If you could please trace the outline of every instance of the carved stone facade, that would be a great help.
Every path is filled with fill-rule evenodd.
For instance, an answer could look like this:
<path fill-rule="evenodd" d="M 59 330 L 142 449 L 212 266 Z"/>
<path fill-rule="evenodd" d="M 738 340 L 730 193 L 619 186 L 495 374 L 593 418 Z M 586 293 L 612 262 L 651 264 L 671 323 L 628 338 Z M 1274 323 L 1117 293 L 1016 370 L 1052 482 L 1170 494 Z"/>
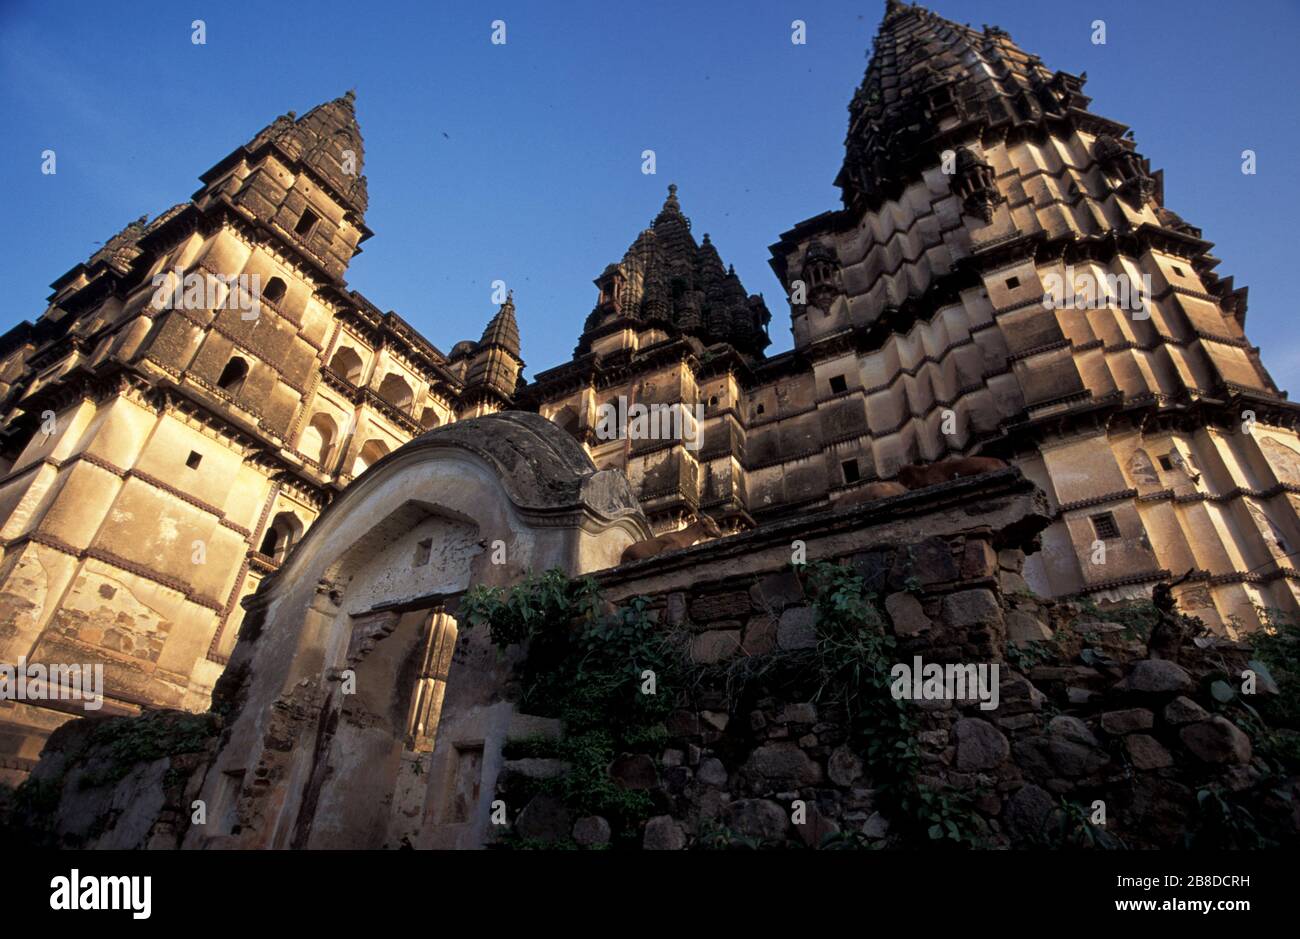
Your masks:
<path fill-rule="evenodd" d="M 772 246 L 771 265 L 789 296 L 794 350 L 766 358 L 770 314 L 762 297 L 749 294 L 706 235 L 697 242 L 673 186 L 653 223 L 595 281 L 599 294 L 571 361 L 524 382 L 514 298 L 505 299 L 478 341 L 463 340 L 444 356 L 394 312 L 383 312 L 343 280 L 369 231 L 362 145 L 351 92 L 300 117 L 282 116 L 207 172 L 192 201 L 130 225 L 56 282 L 48 310 L 0 338 L 0 659 L 105 664 L 108 714 L 150 706 L 202 710 L 229 661 L 249 597 L 286 562 L 303 566 L 293 547 L 355 478 L 426 431 L 511 408 L 531 409 L 569 433 L 599 470 L 622 470 L 653 531 L 675 530 L 703 511 L 729 533 L 766 528 L 827 507 L 911 463 L 976 452 L 1009 458 L 1048 495 L 1050 523 L 1024 566 L 1025 581 L 1042 596 L 1114 599 L 1143 595 L 1162 577 L 1193 570 L 1179 591 L 1180 606 L 1223 632 L 1256 627 L 1258 606 L 1299 611 L 1300 451 L 1295 408 L 1274 384 L 1245 336 L 1246 290 L 1221 277 L 1200 231 L 1163 206 L 1162 177 L 1137 153 L 1125 127 L 1089 111 L 1081 77 L 1049 70 L 997 28 L 974 29 L 890 0 L 865 77 L 851 104 L 839 208 L 799 223 Z M 388 551 L 437 550 L 436 570 L 462 570 L 484 533 L 462 517 L 413 514 L 386 520 L 347 567 L 374 620 L 352 635 L 364 669 L 370 629 L 414 665 L 419 693 L 397 729 L 412 754 L 426 753 L 453 637 L 434 607 L 386 612 Z M 33 765 L 47 734 L 75 713 L 23 702 L 0 702 L 0 779 L 18 779 Z M 696 438 L 601 436 L 601 405 L 686 405 Z M 297 607 L 334 623 L 336 592 L 319 571 L 292 589 Z M 258 286 L 257 316 L 226 303 L 241 276 Z M 618 560 L 604 549 L 558 566 L 582 574 Z M 158 304 L 159 285 L 184 302 Z"/>
<path fill-rule="evenodd" d="M 1162 179 L 1136 151 L 1125 126 L 1090 112 L 1080 76 L 1051 71 L 995 27 L 977 30 L 890 0 L 862 86 L 853 97 L 840 186 L 844 206 L 798 224 L 773 245 L 771 264 L 790 296 L 794 351 L 763 359 L 754 320 L 738 333 L 701 329 L 699 318 L 664 316 L 635 277 L 620 275 L 631 259 L 677 284 L 683 271 L 710 267 L 708 239 L 696 247 L 673 192 L 653 227 L 598 282 L 624 285 L 602 294 L 572 363 L 541 373 L 521 398 L 578 435 L 600 467 L 624 467 L 657 530 L 674 527 L 700 509 L 735 531 L 824 507 L 908 464 L 975 452 L 1012 459 L 1050 495 L 1053 520 L 1025 576 L 1041 595 L 1116 599 L 1144 595 L 1160 577 L 1194 571 L 1181 590 L 1182 607 L 1223 631 L 1256 627 L 1259 607 L 1298 611 L 1297 409 L 1274 384 L 1244 333 L 1246 290 L 1219 276 L 1202 234 L 1163 205 Z M 619 394 L 633 400 L 681 400 L 704 407 L 703 444 L 697 451 L 671 440 L 599 440 L 597 407 Z"/>
<path fill-rule="evenodd" d="M 1051 513 L 1045 494 L 1013 468 L 847 508 L 826 508 L 704 544 L 613 567 L 624 547 L 650 531 L 623 472 L 597 470 L 565 432 L 534 414 L 510 412 L 440 428 L 408 444 L 341 494 L 250 604 L 244 630 L 207 716 L 161 711 L 130 719 L 73 721 L 55 731 L 31 779 L 42 799 L 23 799 L 10 827 L 17 846 L 77 848 L 460 848 L 538 846 L 672 850 L 725 846 L 916 848 L 934 843 L 934 811 L 891 794 L 914 785 L 965 809 L 944 815 L 951 839 L 983 848 L 1083 847 L 1086 830 L 1107 846 L 1132 848 L 1221 847 L 1223 838 L 1295 844 L 1297 781 L 1275 771 L 1260 724 L 1222 713 L 1219 676 L 1255 665 L 1249 645 L 1217 636 L 1181 642 L 1173 659 L 1157 657 L 1125 623 L 1091 619 L 1097 611 L 1029 595 L 1020 573 Z M 656 688 L 672 709 L 653 712 L 657 731 L 629 734 L 626 713 L 603 713 L 617 758 L 596 760 L 620 798 L 603 814 L 590 814 L 593 769 L 580 754 L 600 744 L 528 692 L 537 643 L 494 646 L 486 624 L 458 627 L 466 587 L 514 585 L 528 569 L 595 572 L 607 623 L 644 622 L 671 650 Z M 866 598 L 850 628 L 876 630 L 897 661 L 992 671 L 906 706 L 916 742 L 915 777 L 895 781 L 900 758 L 861 726 L 897 734 L 870 706 L 847 704 L 817 650 L 844 640 L 833 609 L 846 598 L 790 565 L 790 544 L 803 543 L 810 563 L 837 562 Z M 1226 826 L 1200 807 L 1208 791 L 1250 812 L 1251 826 Z M 892 669 L 878 666 L 859 686 L 860 698 L 891 694 Z M 1104 805 L 1106 824 L 1083 830 L 1068 812 Z M 159 744 L 145 757 L 120 744 L 145 735 Z M 492 562 L 497 540 L 509 541 L 506 564 Z M 1261 680 L 1260 709 L 1280 703 Z"/>
<path fill-rule="evenodd" d="M 509 585 L 531 572 L 557 567 L 571 574 L 613 566 L 626 546 L 650 535 L 622 472 L 598 472 L 575 442 L 536 414 L 508 412 L 438 429 L 410 443 L 358 481 L 327 509 L 289 560 L 249 605 L 246 630 L 213 700 L 233 719 L 200 795 L 211 808 L 215 825 L 189 830 L 188 847 L 312 847 L 385 846 L 474 847 L 484 840 L 501 746 L 507 736 L 528 735 L 531 724 L 501 692 L 509 668 L 481 630 L 458 639 L 454 604 L 470 585 Z M 354 687 L 341 687 L 343 671 L 350 670 Z M 492 563 L 499 545 L 504 563 Z"/>
<path fill-rule="evenodd" d="M 0 339 L 0 520 L 0 661 L 104 664 L 107 713 L 130 713 L 145 705 L 203 710 L 234 645 L 243 614 L 240 604 L 275 569 L 322 509 L 363 470 L 427 429 L 508 405 L 521 365 L 512 301 L 503 305 L 479 343 L 463 342 L 449 359 L 394 313 L 383 313 L 342 279 L 351 259 L 368 236 L 362 144 L 350 93 L 301 116 L 284 115 L 207 172 L 193 201 L 132 224 L 54 283 L 49 307 L 35 323 L 23 323 Z M 0 778 L 19 779 L 34 763 L 44 739 L 70 712 L 10 700 L 0 704 Z"/>

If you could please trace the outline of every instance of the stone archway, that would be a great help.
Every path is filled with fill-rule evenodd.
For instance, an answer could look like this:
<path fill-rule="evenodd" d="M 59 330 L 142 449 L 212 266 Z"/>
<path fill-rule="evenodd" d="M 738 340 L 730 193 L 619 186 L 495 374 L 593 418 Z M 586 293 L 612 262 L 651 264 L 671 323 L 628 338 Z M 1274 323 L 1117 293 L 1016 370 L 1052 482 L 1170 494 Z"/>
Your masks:
<path fill-rule="evenodd" d="M 250 600 L 239 643 L 213 697 L 232 713 L 228 734 L 203 789 L 216 825 L 189 833 L 186 846 L 395 848 L 399 842 L 467 847 L 481 845 L 488 820 L 489 799 L 507 730 L 519 717 L 500 692 L 508 667 L 483 635 L 457 634 L 454 616 L 457 600 L 471 584 L 510 585 L 529 572 L 558 567 L 573 575 L 614 565 L 627 545 L 651 534 L 623 473 L 597 470 L 575 440 L 539 415 L 507 412 L 437 428 L 380 459 L 322 513 L 281 567 Z M 499 541 L 506 563 L 492 563 Z"/>

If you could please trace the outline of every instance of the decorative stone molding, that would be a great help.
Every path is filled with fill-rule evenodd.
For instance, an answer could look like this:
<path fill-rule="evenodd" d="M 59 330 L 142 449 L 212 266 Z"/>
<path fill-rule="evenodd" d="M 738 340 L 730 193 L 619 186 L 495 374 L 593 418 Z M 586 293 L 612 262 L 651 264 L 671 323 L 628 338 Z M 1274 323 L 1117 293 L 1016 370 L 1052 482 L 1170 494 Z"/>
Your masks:
<path fill-rule="evenodd" d="M 1116 190 L 1120 197 L 1135 209 L 1139 209 L 1156 194 L 1156 182 L 1150 177 L 1139 155 L 1133 149 L 1126 147 L 1109 134 L 1101 134 L 1094 143 L 1094 157 L 1108 174 L 1120 180 Z"/>
<path fill-rule="evenodd" d="M 991 223 L 995 207 L 1005 200 L 998 188 L 994 171 L 991 165 L 965 146 L 957 150 L 955 172 L 953 178 L 953 191 L 961 201 L 965 212 L 980 219 L 986 224 Z"/>

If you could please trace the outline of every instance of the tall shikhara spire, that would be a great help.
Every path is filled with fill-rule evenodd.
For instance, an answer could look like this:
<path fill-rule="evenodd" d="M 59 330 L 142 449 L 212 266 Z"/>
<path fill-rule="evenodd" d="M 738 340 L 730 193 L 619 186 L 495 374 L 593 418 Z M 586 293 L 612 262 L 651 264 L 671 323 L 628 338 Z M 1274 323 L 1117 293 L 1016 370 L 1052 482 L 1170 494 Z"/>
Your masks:
<path fill-rule="evenodd" d="M 610 264 L 595 282 L 601 291 L 598 304 L 589 317 L 578 352 L 583 352 L 597 336 L 626 322 L 660 325 L 675 333 L 691 335 L 708 344 L 726 342 L 744 354 L 758 356 L 769 343 L 766 328 L 770 316 L 761 297 L 748 295 L 733 268 L 725 268 L 707 233 L 698 243 L 692 233 L 690 220 L 682 213 L 675 184 L 670 184 L 664 204 L 649 228 L 643 230 L 618 264 Z"/>
<path fill-rule="evenodd" d="M 1255 606 L 1300 610 L 1300 574 L 1291 553 L 1300 542 L 1300 410 L 1275 386 L 1245 334 L 1246 291 L 1214 273 L 1219 263 L 1199 230 L 1164 205 L 1163 176 L 1139 153 L 1127 126 L 1091 112 L 1083 76 L 1052 70 L 995 26 L 972 29 L 912 4 L 887 2 L 864 79 L 852 99 L 843 163 L 836 179 L 844 207 L 801 222 L 772 247 L 774 269 L 788 290 L 797 351 L 853 400 L 852 378 L 862 376 L 861 405 L 839 404 L 840 437 L 862 442 L 834 453 L 887 479 L 908 463 L 982 451 L 1011 458 L 1047 490 L 1054 510 L 1043 553 L 1031 560 L 1031 585 L 1044 594 L 1135 596 L 1172 572 L 1194 571 L 1184 585 L 1183 609 L 1213 623 L 1258 622 Z M 856 355 L 855 369 L 843 378 L 846 347 Z M 752 429 L 746 443 L 752 453 L 766 444 Z"/>
<path fill-rule="evenodd" d="M 293 111 L 283 115 L 259 133 L 248 145 L 248 150 L 254 150 L 266 143 L 273 143 L 291 159 L 298 160 L 325 181 L 348 208 L 363 216 L 368 206 L 367 180 L 362 173 L 364 158 L 363 142 L 355 111 L 355 93 L 350 89 L 344 95 L 318 105 L 299 117 Z"/>
<path fill-rule="evenodd" d="M 1009 135 L 1087 106 L 1089 100 L 1078 93 L 1083 80 L 1065 73 L 1051 73 L 1037 57 L 1025 53 L 1000 28 L 987 26 L 980 30 L 955 23 L 921 7 L 890 1 L 875 41 L 869 67 L 851 103 L 845 160 L 837 180 L 846 206 L 896 196 L 906 178 L 936 159 L 941 150 L 973 134 Z"/>

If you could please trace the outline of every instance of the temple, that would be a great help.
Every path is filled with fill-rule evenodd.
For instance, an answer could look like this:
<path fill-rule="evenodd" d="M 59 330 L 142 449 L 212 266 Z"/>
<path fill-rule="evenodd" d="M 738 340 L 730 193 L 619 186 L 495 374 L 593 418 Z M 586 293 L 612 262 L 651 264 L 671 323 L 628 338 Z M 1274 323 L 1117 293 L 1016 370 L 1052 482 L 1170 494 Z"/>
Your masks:
<path fill-rule="evenodd" d="M 1145 595 L 1156 582 L 1191 571 L 1177 593 L 1180 607 L 1227 636 L 1258 627 L 1263 609 L 1297 612 L 1300 482 L 1297 409 L 1274 384 L 1245 335 L 1246 291 L 1220 275 L 1203 233 L 1164 205 L 1162 177 L 1138 151 L 1129 128 L 1091 112 L 1083 77 L 1049 69 L 995 26 L 977 30 L 890 0 L 849 115 L 838 207 L 796 224 L 772 245 L 770 263 L 789 303 L 794 349 L 767 357 L 771 316 L 763 296 L 749 293 L 706 233 L 697 241 L 674 184 L 653 222 L 595 279 L 597 298 L 570 361 L 524 380 L 515 297 L 471 315 L 487 327 L 446 354 L 346 284 L 348 264 L 370 237 L 362 142 L 351 91 L 302 115 L 284 114 L 206 172 L 192 200 L 131 224 L 56 281 L 45 312 L 0 336 L 0 659 L 105 664 L 107 714 L 159 707 L 203 711 L 234 649 L 248 600 L 352 481 L 426 432 L 465 419 L 531 410 L 566 432 L 591 461 L 582 472 L 622 471 L 640 512 L 595 553 L 607 567 L 630 537 L 677 530 L 703 512 L 728 535 L 756 531 L 822 510 L 910 464 L 975 453 L 1010 460 L 1047 495 L 1050 521 L 1022 570 L 1025 591 L 1105 601 Z M 33 767 L 47 734 L 79 711 L 47 703 L 0 701 L 0 776 L 17 781 Z M 697 441 L 599 435 L 601 407 L 618 403 L 683 404 L 700 417 Z"/>
<path fill-rule="evenodd" d="M 107 676 L 105 713 L 133 713 L 145 705 L 204 710 L 238 636 L 245 599 L 274 571 L 324 507 L 372 464 L 432 427 L 498 411 L 509 403 L 522 367 L 512 299 L 501 305 L 477 342 L 466 340 L 445 356 L 395 313 L 383 311 L 344 281 L 348 265 L 369 237 L 362 140 L 351 91 L 302 115 L 284 114 L 205 173 L 191 201 L 132 223 L 53 284 L 48 309 L 33 323 L 22 323 L 0 338 L 0 520 L 0 661 L 103 663 Z M 46 733 L 70 717 L 55 702 L 41 703 L 0 702 L 0 775 L 21 776 L 33 764 Z"/>

